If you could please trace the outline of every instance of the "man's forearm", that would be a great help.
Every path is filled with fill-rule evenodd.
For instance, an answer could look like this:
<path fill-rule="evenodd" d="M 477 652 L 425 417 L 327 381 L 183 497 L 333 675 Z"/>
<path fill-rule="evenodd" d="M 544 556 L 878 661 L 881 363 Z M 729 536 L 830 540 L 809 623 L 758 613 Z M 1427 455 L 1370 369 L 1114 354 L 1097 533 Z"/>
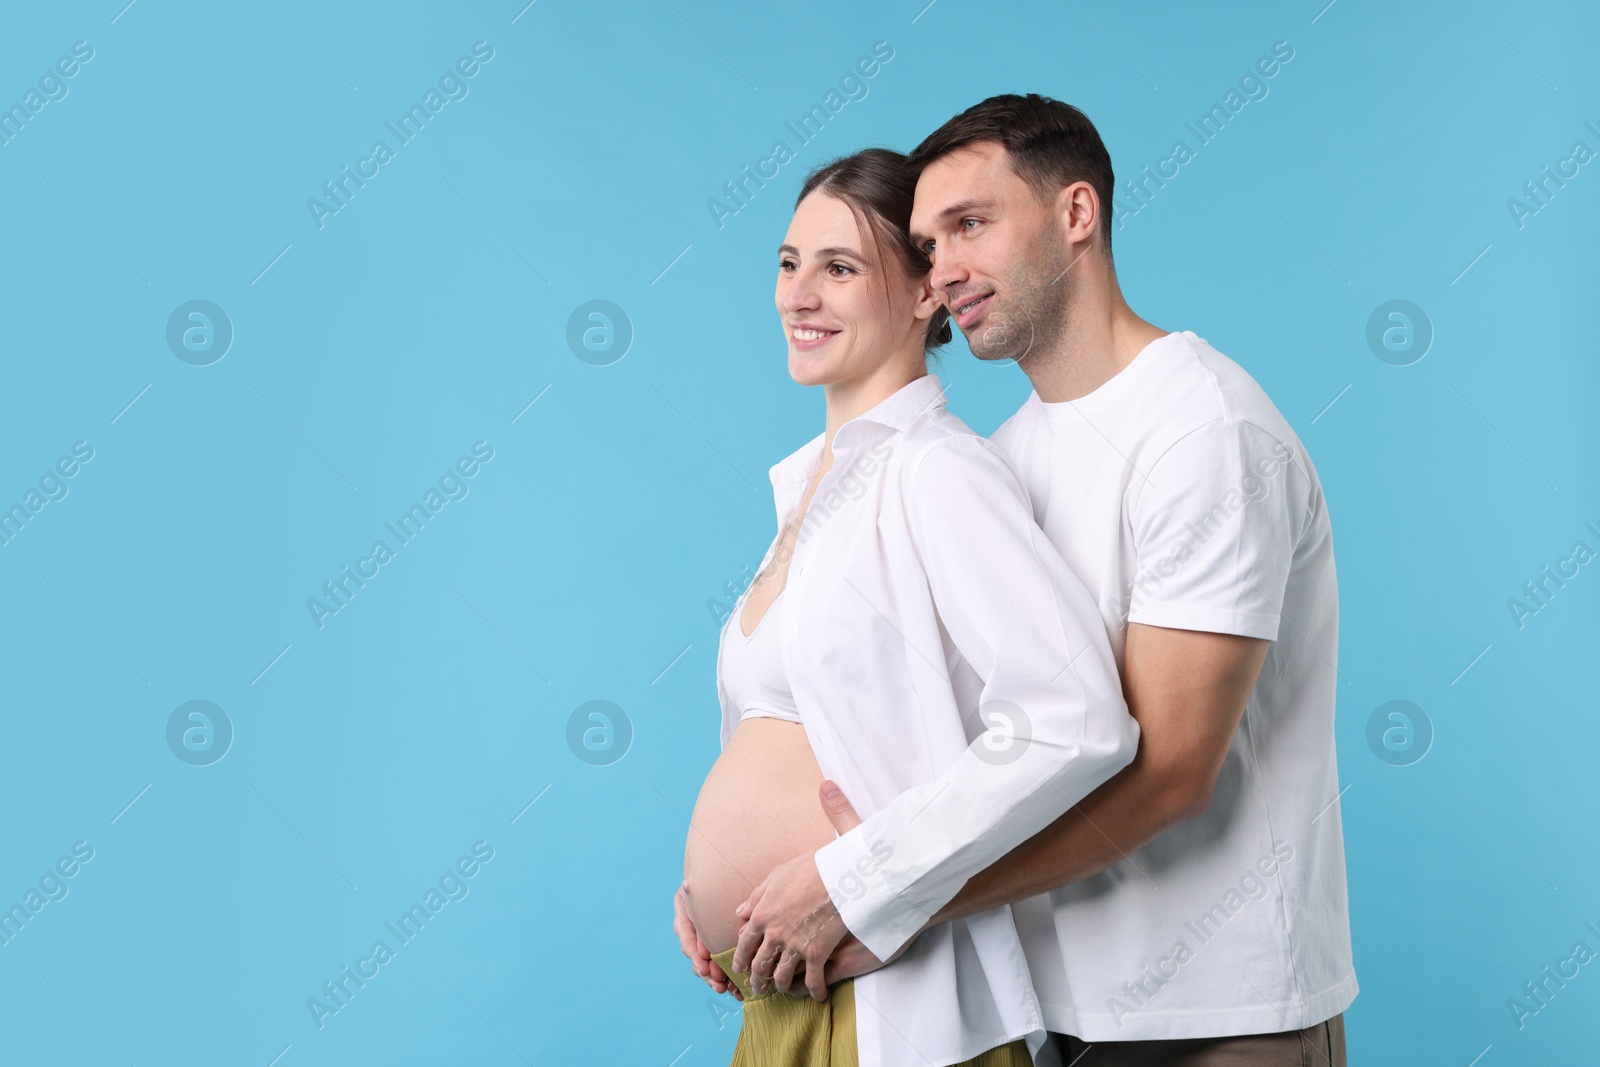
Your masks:
<path fill-rule="evenodd" d="M 1049 826 L 970 879 L 956 896 L 934 915 L 930 925 L 1019 901 L 1096 874 L 1132 853 L 1176 823 L 1204 812 L 1270 645 L 1267 640 L 1228 634 L 1170 629 L 1134 623 L 1128 627 L 1123 676 L 1129 710 L 1141 727 L 1140 747 L 1132 762 Z"/>
<path fill-rule="evenodd" d="M 1190 804 L 1173 783 L 1173 779 L 1146 763 L 1142 756 L 1039 833 L 975 876 L 928 922 L 930 926 L 1016 902 L 1093 875 L 1124 858 L 1190 813 Z"/>
<path fill-rule="evenodd" d="M 938 778 L 907 789 L 853 829 L 815 851 L 814 869 L 847 929 L 878 957 L 886 959 L 924 928 L 930 915 L 952 899 L 972 873 L 996 862 L 1056 819 L 1063 806 L 1103 785 L 1137 755 L 1138 728 L 1118 700 L 1115 709 L 1102 708 L 1080 729 L 1074 727 L 1064 704 L 1037 709 L 1027 741 L 1009 762 L 987 758 L 984 739 L 974 741 Z"/>
<path fill-rule="evenodd" d="M 1195 793 L 1184 793 L 1173 773 L 1150 767 L 1143 751 L 1133 762 L 1040 832 L 968 880 L 962 889 L 924 924 L 923 930 L 1034 896 L 1094 874 L 1122 859 L 1169 827 L 1206 806 Z M 868 973 L 885 964 L 857 941 L 837 966 L 830 962 L 826 979 L 831 982 Z"/>

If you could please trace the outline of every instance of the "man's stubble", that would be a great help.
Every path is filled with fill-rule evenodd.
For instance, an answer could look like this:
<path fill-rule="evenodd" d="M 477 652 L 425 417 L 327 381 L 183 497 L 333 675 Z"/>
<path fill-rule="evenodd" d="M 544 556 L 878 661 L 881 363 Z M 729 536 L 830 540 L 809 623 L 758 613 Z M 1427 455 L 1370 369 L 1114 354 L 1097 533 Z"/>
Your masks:
<path fill-rule="evenodd" d="M 1043 228 L 1018 259 L 1018 268 L 1000 281 L 997 290 L 1004 295 L 1004 304 L 987 315 L 974 332 L 965 336 L 974 355 L 985 362 L 1012 360 L 1020 365 L 1027 358 L 1048 358 L 1062 339 L 1076 298 L 1076 288 L 1070 277 L 1069 264 L 1054 225 Z"/>

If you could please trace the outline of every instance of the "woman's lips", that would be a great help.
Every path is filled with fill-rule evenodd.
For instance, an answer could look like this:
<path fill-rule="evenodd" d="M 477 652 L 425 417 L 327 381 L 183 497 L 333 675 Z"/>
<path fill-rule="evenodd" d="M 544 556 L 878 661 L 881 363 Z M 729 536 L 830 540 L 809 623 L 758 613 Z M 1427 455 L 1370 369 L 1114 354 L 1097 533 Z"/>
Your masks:
<path fill-rule="evenodd" d="M 815 349 L 825 344 L 839 333 L 835 330 L 827 330 L 817 327 L 789 327 L 789 341 L 793 348 L 804 351 Z"/>
<path fill-rule="evenodd" d="M 994 294 L 989 292 L 975 303 L 967 299 L 955 306 L 967 308 L 956 316 L 957 326 L 964 331 L 974 324 L 982 315 L 991 301 Z"/>

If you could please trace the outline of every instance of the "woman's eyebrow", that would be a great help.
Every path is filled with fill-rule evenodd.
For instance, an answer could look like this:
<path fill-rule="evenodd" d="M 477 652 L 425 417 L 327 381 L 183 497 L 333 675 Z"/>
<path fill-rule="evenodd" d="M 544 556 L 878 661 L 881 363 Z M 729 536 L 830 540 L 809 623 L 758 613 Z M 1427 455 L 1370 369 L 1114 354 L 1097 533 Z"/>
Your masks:
<path fill-rule="evenodd" d="M 831 256 L 842 255 L 864 261 L 864 258 L 860 252 L 852 248 L 844 247 L 829 247 L 817 250 L 815 254 L 816 258 L 823 258 Z M 797 256 L 801 253 L 794 246 L 785 244 L 779 247 L 778 252 L 781 254 L 786 252 Z"/>

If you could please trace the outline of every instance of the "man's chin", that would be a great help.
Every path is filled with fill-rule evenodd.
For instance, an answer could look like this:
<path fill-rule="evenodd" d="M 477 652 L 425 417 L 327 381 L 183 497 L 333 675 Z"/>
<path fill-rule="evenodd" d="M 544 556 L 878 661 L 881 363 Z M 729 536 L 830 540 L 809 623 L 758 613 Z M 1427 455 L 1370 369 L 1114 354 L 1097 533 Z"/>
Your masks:
<path fill-rule="evenodd" d="M 1010 352 L 983 348 L 973 345 L 969 338 L 969 347 L 973 355 L 982 362 L 998 362 L 1011 360 L 1015 358 Z"/>
<path fill-rule="evenodd" d="M 1031 315 L 1014 315 L 1004 308 L 996 307 L 991 310 L 962 332 L 972 353 L 982 361 L 995 363 L 1008 361 L 1020 363 L 1032 348 L 1035 341 L 1035 332 Z"/>
<path fill-rule="evenodd" d="M 995 362 L 1014 361 L 1018 359 L 1018 353 L 1013 351 L 1014 345 L 997 345 L 984 342 L 984 332 L 981 327 L 974 330 L 975 337 L 963 334 L 974 357 L 983 362 Z"/>

